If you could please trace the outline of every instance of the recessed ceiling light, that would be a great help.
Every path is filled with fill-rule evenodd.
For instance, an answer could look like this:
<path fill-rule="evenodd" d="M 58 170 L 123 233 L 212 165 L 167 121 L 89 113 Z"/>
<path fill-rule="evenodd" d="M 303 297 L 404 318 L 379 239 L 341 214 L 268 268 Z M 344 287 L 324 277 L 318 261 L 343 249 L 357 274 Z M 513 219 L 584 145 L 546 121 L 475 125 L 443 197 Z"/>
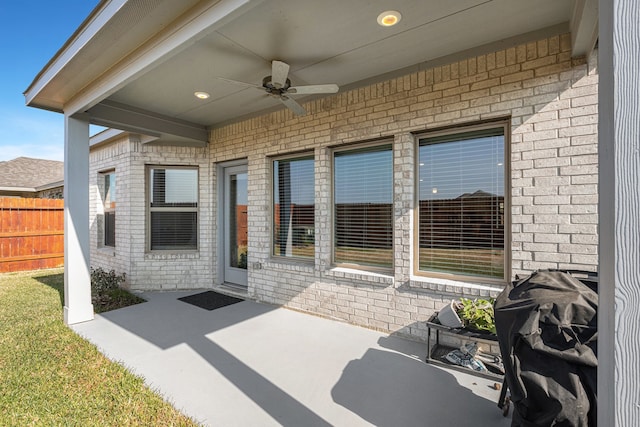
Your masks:
<path fill-rule="evenodd" d="M 195 96 L 200 99 L 208 99 L 210 96 L 210 94 L 206 92 L 200 91 L 198 91 L 194 93 Z"/>
<path fill-rule="evenodd" d="M 401 14 L 397 11 L 385 11 L 380 14 L 377 18 L 378 24 L 385 27 L 389 27 L 397 24 L 401 19 Z"/>
<path fill-rule="evenodd" d="M 433 189 L 432 187 L 432 192 L 433 194 L 437 194 L 438 193 L 438 189 L 434 187 Z"/>

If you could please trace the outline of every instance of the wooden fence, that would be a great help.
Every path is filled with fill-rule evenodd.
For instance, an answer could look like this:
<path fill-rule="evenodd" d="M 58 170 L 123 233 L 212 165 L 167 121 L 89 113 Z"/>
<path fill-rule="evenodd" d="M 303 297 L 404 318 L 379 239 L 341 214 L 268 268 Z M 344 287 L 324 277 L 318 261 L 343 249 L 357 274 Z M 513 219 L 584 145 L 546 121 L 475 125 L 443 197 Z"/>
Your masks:
<path fill-rule="evenodd" d="M 57 267 L 64 264 L 64 220 L 63 199 L 30 199 L 0 197 L 0 272 L 12 272 Z"/>

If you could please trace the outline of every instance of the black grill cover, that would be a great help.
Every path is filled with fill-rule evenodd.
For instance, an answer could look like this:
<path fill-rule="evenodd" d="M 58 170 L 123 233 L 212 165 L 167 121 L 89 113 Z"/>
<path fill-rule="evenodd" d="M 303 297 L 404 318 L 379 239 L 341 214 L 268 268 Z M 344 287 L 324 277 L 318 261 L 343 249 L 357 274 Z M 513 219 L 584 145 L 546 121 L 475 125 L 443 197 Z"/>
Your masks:
<path fill-rule="evenodd" d="M 514 406 L 512 426 L 595 426 L 597 398 L 596 389 L 597 361 L 597 314 L 598 296 L 592 282 L 582 281 L 565 272 L 559 271 L 538 271 L 523 280 L 512 283 L 497 298 L 494 305 L 497 333 L 505 368 L 505 376 Z"/>

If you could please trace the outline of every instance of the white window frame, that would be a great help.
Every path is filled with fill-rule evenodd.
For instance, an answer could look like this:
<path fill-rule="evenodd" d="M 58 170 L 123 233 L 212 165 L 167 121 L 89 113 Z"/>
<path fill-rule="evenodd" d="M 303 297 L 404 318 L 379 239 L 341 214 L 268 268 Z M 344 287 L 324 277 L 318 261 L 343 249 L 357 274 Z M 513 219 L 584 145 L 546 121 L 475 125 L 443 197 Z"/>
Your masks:
<path fill-rule="evenodd" d="M 201 215 L 199 211 L 200 207 L 200 175 L 198 166 L 186 165 L 147 165 L 145 169 L 146 186 L 146 247 L 148 252 L 195 252 L 199 251 L 201 237 L 199 232 L 200 228 Z M 197 198 L 195 207 L 151 207 L 151 196 L 153 183 L 151 177 L 151 171 L 155 169 L 174 170 L 179 169 L 196 171 L 196 178 Z M 151 245 L 152 239 L 152 231 L 151 212 L 195 212 L 197 224 L 196 229 L 196 243 L 195 247 L 186 247 L 182 248 L 178 246 L 170 248 L 152 249 Z"/>

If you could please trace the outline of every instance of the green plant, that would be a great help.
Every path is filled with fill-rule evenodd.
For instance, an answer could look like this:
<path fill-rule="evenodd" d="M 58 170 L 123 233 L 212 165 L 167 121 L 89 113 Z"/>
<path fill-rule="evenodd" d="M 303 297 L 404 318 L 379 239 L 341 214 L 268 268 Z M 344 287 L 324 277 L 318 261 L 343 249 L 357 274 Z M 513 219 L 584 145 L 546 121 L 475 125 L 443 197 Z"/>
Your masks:
<path fill-rule="evenodd" d="M 126 274 L 117 275 L 113 269 L 107 272 L 101 267 L 95 268 L 91 267 L 91 280 L 92 296 L 100 296 L 108 291 L 118 289 L 122 283 L 126 280 Z"/>
<path fill-rule="evenodd" d="M 240 253 L 238 263 L 238 268 L 241 268 L 246 269 L 248 264 L 247 263 L 247 251 Z"/>
<path fill-rule="evenodd" d="M 461 298 L 461 307 L 456 311 L 466 327 L 480 331 L 485 331 L 496 334 L 496 329 L 493 305 L 494 303 L 494 299 L 472 299 Z"/>
<path fill-rule="evenodd" d="M 126 273 L 116 274 L 114 270 L 106 271 L 100 268 L 91 268 L 91 279 L 92 301 L 95 311 L 99 313 L 119 308 L 144 302 L 145 300 L 122 289 L 121 286 L 126 280 Z"/>

